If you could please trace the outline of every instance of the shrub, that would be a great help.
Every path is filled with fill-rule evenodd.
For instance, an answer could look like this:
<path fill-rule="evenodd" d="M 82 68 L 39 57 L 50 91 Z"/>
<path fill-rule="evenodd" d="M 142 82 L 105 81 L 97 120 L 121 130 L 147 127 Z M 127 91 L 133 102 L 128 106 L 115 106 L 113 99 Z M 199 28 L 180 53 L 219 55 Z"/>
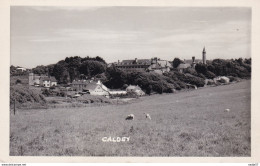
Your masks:
<path fill-rule="evenodd" d="M 230 80 L 230 82 L 236 82 L 240 80 L 236 77 L 232 76 L 228 76 L 228 77 Z"/>
<path fill-rule="evenodd" d="M 53 86 L 48 89 L 53 90 L 55 89 L 55 86 Z"/>
<path fill-rule="evenodd" d="M 204 75 L 207 77 L 205 78 L 212 79 L 216 77 L 216 76 L 213 72 L 209 71 L 207 71 Z"/>
<path fill-rule="evenodd" d="M 43 89 L 42 93 L 43 95 L 48 97 L 49 96 L 51 95 L 50 91 L 47 89 Z"/>
<path fill-rule="evenodd" d="M 207 81 L 207 85 L 214 85 L 216 83 L 214 81 L 210 79 L 210 80 Z"/>
<path fill-rule="evenodd" d="M 57 91 L 56 96 L 65 97 L 66 95 L 66 93 L 62 91 L 63 92 L 58 92 Z"/>
<path fill-rule="evenodd" d="M 15 85 L 10 87 L 10 102 L 12 105 L 15 99 L 17 105 L 20 106 L 23 104 L 30 103 L 37 103 L 41 105 L 45 105 L 46 103 L 46 101 L 43 95 L 40 94 L 33 90 L 29 89 L 29 87 L 28 86 L 20 85 Z"/>
<path fill-rule="evenodd" d="M 21 84 L 23 82 L 19 79 L 17 79 L 16 82 L 16 84 Z"/>

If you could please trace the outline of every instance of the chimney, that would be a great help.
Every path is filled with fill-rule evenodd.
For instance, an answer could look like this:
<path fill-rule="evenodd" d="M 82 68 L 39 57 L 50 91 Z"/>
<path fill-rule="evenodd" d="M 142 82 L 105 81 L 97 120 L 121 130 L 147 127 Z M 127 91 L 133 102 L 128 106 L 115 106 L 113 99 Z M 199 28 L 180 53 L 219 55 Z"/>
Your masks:
<path fill-rule="evenodd" d="M 192 63 L 195 63 L 195 56 L 193 56 L 192 59 Z"/>
<path fill-rule="evenodd" d="M 120 62 L 120 60 L 118 60 L 118 65 Z"/>
<path fill-rule="evenodd" d="M 204 46 L 202 54 L 202 58 L 203 64 L 206 64 L 206 53 L 205 46 Z"/>

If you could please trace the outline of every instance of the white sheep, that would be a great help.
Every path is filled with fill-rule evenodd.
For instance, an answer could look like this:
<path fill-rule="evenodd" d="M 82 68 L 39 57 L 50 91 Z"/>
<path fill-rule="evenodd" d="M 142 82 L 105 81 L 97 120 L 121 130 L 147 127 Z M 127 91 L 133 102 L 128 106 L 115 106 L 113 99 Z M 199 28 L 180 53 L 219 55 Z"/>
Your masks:
<path fill-rule="evenodd" d="M 225 109 L 226 112 L 229 112 L 231 110 L 229 109 Z"/>
<path fill-rule="evenodd" d="M 151 116 L 149 114 L 145 113 L 144 113 L 146 117 L 146 118 L 151 120 Z"/>
<path fill-rule="evenodd" d="M 134 114 L 129 114 L 126 118 L 125 120 L 134 120 Z"/>

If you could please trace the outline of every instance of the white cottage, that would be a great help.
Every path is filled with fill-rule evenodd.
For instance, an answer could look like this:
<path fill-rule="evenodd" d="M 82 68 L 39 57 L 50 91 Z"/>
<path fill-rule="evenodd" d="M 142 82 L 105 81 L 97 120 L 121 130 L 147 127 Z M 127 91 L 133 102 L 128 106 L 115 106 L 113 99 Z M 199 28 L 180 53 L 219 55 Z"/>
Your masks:
<path fill-rule="evenodd" d="M 83 90 L 88 92 L 92 95 L 98 95 L 105 96 L 109 96 L 109 89 L 99 81 L 97 82 L 93 82 L 95 81 L 91 82 L 84 87 Z"/>

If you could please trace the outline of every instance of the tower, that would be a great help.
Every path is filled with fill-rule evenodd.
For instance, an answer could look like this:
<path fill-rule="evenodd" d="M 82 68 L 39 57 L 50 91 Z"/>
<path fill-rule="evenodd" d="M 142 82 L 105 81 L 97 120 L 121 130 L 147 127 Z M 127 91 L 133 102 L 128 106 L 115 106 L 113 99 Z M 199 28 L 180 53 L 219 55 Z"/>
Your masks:
<path fill-rule="evenodd" d="M 202 60 L 203 64 L 206 64 L 206 55 L 205 46 L 204 46 L 202 54 Z"/>
<path fill-rule="evenodd" d="M 33 73 L 29 73 L 29 85 L 34 85 L 34 74 Z"/>
<path fill-rule="evenodd" d="M 192 63 L 191 65 L 194 69 L 196 64 L 195 60 L 195 56 L 192 56 Z"/>

